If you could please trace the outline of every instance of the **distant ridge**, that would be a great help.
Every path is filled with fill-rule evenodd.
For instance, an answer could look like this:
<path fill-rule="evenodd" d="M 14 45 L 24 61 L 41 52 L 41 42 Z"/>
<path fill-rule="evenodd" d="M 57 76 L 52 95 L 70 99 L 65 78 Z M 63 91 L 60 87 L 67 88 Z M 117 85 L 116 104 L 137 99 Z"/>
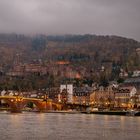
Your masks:
<path fill-rule="evenodd" d="M 20 54 L 20 61 L 23 63 L 29 63 L 33 60 L 36 59 L 40 59 L 44 62 L 53 61 L 65 60 L 73 63 L 71 64 L 82 65 L 86 67 L 92 66 L 90 67 L 100 67 L 104 61 L 120 62 L 123 67 L 126 67 L 126 63 L 127 64 L 127 68 L 134 69 L 139 68 L 139 64 L 137 64 L 139 59 L 138 53 L 136 51 L 137 48 L 140 48 L 140 44 L 139 42 L 132 39 L 116 36 L 101 36 L 86 34 L 88 35 L 72 35 L 50 36 L 42 35 L 30 36 L 14 34 L 0 34 L 0 51 L 1 61 L 2 61 L 1 65 L 12 65 L 13 62 L 17 53 Z M 131 63 L 130 61 L 131 58 Z"/>

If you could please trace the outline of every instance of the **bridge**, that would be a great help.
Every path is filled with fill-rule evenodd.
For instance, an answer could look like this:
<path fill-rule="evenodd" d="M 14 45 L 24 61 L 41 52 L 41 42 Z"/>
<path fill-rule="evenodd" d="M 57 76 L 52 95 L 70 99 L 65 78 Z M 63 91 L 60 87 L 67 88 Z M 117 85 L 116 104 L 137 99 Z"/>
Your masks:
<path fill-rule="evenodd" d="M 36 105 L 38 111 L 43 112 L 51 110 L 61 110 L 62 106 L 63 105 L 55 103 L 50 100 L 46 101 L 48 100 L 33 98 L 27 98 L 19 96 L 0 96 L 0 100 L 3 100 L 9 105 L 11 112 L 22 112 L 22 111 L 27 104 L 31 102 Z"/>

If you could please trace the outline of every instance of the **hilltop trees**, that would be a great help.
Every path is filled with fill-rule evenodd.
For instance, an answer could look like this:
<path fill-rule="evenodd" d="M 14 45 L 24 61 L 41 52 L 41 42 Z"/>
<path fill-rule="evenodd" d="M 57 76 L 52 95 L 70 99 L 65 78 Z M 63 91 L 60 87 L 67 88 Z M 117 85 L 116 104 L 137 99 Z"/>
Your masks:
<path fill-rule="evenodd" d="M 46 37 L 42 35 L 40 36 L 35 36 L 37 37 L 33 38 L 32 43 L 32 49 L 35 51 L 40 51 L 38 52 L 44 51 L 44 50 L 46 46 Z"/>
<path fill-rule="evenodd" d="M 0 58 L 1 62 L 0 67 L 0 71 L 5 74 L 0 76 L 0 84 L 2 88 L 24 89 L 28 89 L 43 88 L 49 86 L 53 86 L 57 85 L 61 83 L 63 79 L 69 80 L 66 75 L 71 75 L 68 72 L 72 75 L 76 75 L 75 73 L 79 73 L 81 79 L 77 79 L 73 76 L 73 79 L 69 79 L 76 83 L 74 84 L 80 85 L 84 83 L 87 84 L 92 85 L 93 82 L 97 82 L 104 86 L 108 85 L 109 80 L 118 80 L 121 68 L 122 69 L 129 73 L 136 69 L 140 69 L 140 62 L 139 64 L 140 57 L 136 50 L 138 48 L 140 48 L 140 43 L 134 40 L 116 36 L 107 36 L 85 35 L 74 35 L 54 36 L 36 35 L 38 36 L 29 37 L 29 36 L 1 34 L 0 37 Z M 49 70 L 49 75 L 35 75 L 32 73 L 27 76 L 23 74 L 22 81 L 19 77 L 18 79 L 8 76 L 7 72 L 15 72 L 14 66 L 14 62 L 16 58 L 16 54 L 21 54 L 19 60 L 19 64 L 23 64 L 21 65 L 27 64 L 38 63 L 36 64 L 46 66 Z M 62 68 L 57 62 L 60 61 L 66 61 L 70 63 L 64 66 L 66 68 Z M 57 73 L 65 70 L 63 78 Z M 101 66 L 104 66 L 106 70 L 105 69 L 104 75 L 101 71 Z M 9 79 L 7 80 L 2 80 L 7 78 Z M 11 78 L 12 78 L 12 81 L 8 80 Z"/>

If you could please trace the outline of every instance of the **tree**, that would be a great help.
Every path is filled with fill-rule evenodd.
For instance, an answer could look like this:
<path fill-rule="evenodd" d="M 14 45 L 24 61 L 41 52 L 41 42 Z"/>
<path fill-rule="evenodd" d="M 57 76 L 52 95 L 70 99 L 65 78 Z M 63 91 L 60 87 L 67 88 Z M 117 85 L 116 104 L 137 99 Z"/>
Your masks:
<path fill-rule="evenodd" d="M 109 83 L 106 77 L 105 76 L 101 76 L 100 81 L 100 85 L 104 87 L 106 87 L 110 84 Z"/>
<path fill-rule="evenodd" d="M 117 81 L 118 84 L 119 82 L 119 84 L 124 82 L 124 79 L 123 78 L 119 78 Z"/>
<path fill-rule="evenodd" d="M 44 36 L 38 36 L 34 38 L 32 42 L 32 49 L 36 51 L 43 51 L 45 49 L 46 45 L 46 37 Z"/>

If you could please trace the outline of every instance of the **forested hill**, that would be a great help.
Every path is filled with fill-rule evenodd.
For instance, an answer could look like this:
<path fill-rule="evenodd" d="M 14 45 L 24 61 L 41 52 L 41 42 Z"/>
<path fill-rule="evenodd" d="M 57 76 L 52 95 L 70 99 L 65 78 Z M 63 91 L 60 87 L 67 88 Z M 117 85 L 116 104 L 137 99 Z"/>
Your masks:
<path fill-rule="evenodd" d="M 76 67 L 80 65 L 84 66 L 85 68 L 98 69 L 103 63 L 107 62 L 118 63 L 124 68 L 132 70 L 135 69 L 140 68 L 140 58 L 138 50 L 139 47 L 140 49 L 140 43 L 132 39 L 128 39 L 123 37 L 113 36 L 107 36 L 85 35 L 75 35 L 53 36 L 47 36 L 43 35 L 29 36 L 13 34 L 0 34 L 0 57 L 1 63 L 0 65 L 3 67 L 11 66 L 16 58 L 17 54 L 19 55 L 19 61 L 22 63 L 30 63 L 35 60 L 41 60 L 45 65 L 45 63 L 60 61 L 69 61 L 72 65 Z"/>

